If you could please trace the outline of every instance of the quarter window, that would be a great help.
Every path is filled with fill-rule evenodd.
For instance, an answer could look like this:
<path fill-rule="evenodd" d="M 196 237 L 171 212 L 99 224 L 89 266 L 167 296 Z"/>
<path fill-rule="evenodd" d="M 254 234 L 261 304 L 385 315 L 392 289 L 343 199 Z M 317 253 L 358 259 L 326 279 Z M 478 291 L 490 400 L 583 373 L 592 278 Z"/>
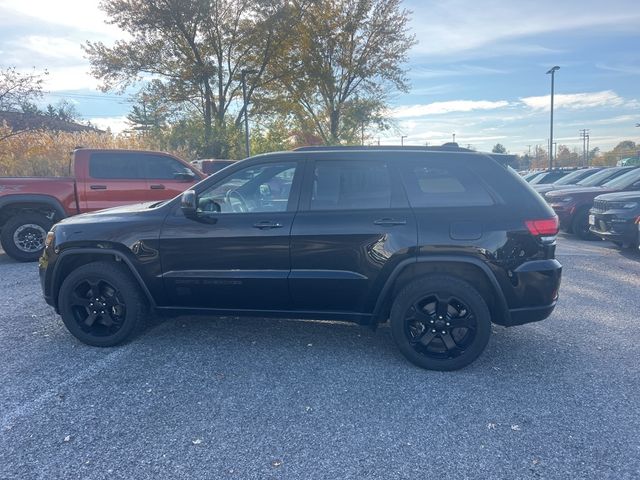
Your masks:
<path fill-rule="evenodd" d="M 402 176 L 411 207 L 480 206 L 494 205 L 494 201 L 478 177 L 473 176 L 468 170 L 446 165 L 432 165 L 428 166 L 415 164 L 403 165 Z"/>
<path fill-rule="evenodd" d="M 315 210 L 375 209 L 382 208 L 389 208 L 391 203 L 391 190 L 390 177 L 387 165 L 383 162 L 367 161 L 348 161 L 320 161 L 316 163 L 310 209 Z"/>

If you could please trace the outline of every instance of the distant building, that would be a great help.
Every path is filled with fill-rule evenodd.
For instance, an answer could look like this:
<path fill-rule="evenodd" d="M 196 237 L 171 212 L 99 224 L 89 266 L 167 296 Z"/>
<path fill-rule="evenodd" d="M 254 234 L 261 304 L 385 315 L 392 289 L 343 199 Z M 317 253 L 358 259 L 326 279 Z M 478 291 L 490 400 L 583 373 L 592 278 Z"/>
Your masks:
<path fill-rule="evenodd" d="M 84 125 L 75 122 L 62 120 L 58 118 L 46 115 L 35 113 L 12 112 L 4 111 L 0 111 L 0 124 L 6 123 L 6 125 L 14 131 L 33 130 L 47 130 L 65 132 L 104 132 L 92 126 Z"/>

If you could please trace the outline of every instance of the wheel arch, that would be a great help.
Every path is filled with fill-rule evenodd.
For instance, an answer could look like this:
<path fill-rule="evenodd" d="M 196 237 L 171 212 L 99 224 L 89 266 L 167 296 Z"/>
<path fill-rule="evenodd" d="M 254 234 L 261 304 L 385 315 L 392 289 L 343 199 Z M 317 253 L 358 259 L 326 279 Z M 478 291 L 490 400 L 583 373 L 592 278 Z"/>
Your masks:
<path fill-rule="evenodd" d="M 59 200 L 54 197 L 47 195 L 38 195 L 18 194 L 16 195 L 9 195 L 5 197 L 0 197 L 0 226 L 4 225 L 6 221 L 17 213 L 22 211 L 43 213 L 46 212 L 53 212 L 53 216 L 52 220 L 58 221 L 66 217 L 67 215 Z"/>
<path fill-rule="evenodd" d="M 51 281 L 51 292 L 55 308 L 58 313 L 59 310 L 58 297 L 61 285 L 68 274 L 78 267 L 89 263 L 106 260 L 123 264 L 133 277 L 140 288 L 150 307 L 155 308 L 156 302 L 147 286 L 131 260 L 125 253 L 116 249 L 108 248 L 88 248 L 84 247 L 67 249 L 60 253 L 55 264 Z"/>
<path fill-rule="evenodd" d="M 479 259 L 467 256 L 447 255 L 431 255 L 403 261 L 398 264 L 387 280 L 376 302 L 372 321 L 374 326 L 388 318 L 393 300 L 399 291 L 410 282 L 418 278 L 441 274 L 452 276 L 468 282 L 476 288 L 486 301 L 494 323 L 505 324 L 509 323 L 510 314 L 505 297 L 494 273 L 486 263 Z"/>

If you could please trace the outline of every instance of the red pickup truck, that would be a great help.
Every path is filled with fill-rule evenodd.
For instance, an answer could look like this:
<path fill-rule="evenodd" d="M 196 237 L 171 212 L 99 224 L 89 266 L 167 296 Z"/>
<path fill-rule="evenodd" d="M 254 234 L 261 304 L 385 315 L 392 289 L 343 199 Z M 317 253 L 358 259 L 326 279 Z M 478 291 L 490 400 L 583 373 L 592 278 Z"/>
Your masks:
<path fill-rule="evenodd" d="M 71 215 L 128 204 L 169 199 L 207 176 L 188 163 L 166 153 L 146 151 L 92 149 L 75 149 L 72 159 L 75 177 L 0 177 L 0 238 L 4 251 L 13 258 L 20 261 L 34 261 L 38 259 L 43 248 L 47 231 L 56 222 Z"/>

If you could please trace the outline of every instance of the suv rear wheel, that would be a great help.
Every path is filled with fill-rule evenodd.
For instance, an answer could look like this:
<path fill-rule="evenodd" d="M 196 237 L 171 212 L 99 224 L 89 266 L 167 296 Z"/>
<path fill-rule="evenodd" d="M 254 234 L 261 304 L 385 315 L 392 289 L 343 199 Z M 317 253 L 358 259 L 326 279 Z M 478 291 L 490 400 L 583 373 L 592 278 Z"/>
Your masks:
<path fill-rule="evenodd" d="M 394 301 L 391 312 L 391 329 L 394 340 L 400 350 L 409 361 L 420 367 L 433 370 L 454 370 L 462 368 L 471 363 L 484 351 L 491 333 L 491 318 L 486 302 L 477 290 L 468 283 L 455 277 L 438 275 L 415 280 L 401 290 Z"/>
<path fill-rule="evenodd" d="M 62 284 L 59 295 L 60 312 L 64 323 L 70 332 L 82 342 L 93 346 L 108 347 L 117 345 L 131 338 L 144 325 L 145 313 L 145 302 L 137 284 L 128 272 L 120 265 L 109 262 L 95 262 L 80 267 L 69 274 Z"/>

